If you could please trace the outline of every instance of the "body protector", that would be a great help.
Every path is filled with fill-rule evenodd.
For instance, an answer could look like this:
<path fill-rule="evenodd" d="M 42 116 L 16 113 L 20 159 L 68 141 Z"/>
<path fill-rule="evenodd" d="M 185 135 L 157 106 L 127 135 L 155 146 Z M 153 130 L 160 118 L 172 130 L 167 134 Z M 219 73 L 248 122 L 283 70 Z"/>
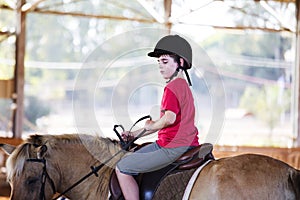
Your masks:
<path fill-rule="evenodd" d="M 189 69 L 192 67 L 192 49 L 189 43 L 183 38 L 177 35 L 169 35 L 160 39 L 157 43 L 155 47 L 153 52 L 148 53 L 148 56 L 153 57 L 160 57 L 161 55 L 168 54 L 175 54 L 184 59 L 186 61 L 185 62 L 184 66 L 179 66 L 176 70 L 176 71 L 173 75 L 170 80 L 177 76 L 179 70 L 181 69 L 184 71 L 187 78 L 190 86 L 192 85 L 191 82 L 190 78 L 187 71 Z"/>

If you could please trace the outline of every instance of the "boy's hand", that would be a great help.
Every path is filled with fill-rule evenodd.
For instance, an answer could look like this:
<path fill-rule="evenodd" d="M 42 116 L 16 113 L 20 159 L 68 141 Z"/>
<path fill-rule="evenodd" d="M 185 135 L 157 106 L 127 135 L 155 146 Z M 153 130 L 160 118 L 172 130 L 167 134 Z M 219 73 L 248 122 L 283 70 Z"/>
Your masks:
<path fill-rule="evenodd" d="M 153 125 L 155 122 L 151 120 L 147 120 L 145 123 L 144 129 L 145 128 L 147 130 L 151 130 Z"/>
<path fill-rule="evenodd" d="M 127 131 L 124 131 L 121 135 L 124 140 L 128 142 L 129 141 L 133 140 L 134 138 L 134 137 L 131 132 Z"/>

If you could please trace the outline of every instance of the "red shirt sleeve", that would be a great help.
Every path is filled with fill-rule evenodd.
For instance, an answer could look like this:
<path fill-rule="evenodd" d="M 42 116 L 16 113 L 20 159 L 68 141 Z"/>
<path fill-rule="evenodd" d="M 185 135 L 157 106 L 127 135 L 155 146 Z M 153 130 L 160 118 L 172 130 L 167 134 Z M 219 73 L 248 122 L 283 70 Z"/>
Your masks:
<path fill-rule="evenodd" d="M 180 106 L 177 98 L 175 94 L 167 87 L 166 86 L 163 96 L 161 106 L 161 111 L 163 112 L 169 110 L 173 112 L 177 115 L 180 111 Z"/>

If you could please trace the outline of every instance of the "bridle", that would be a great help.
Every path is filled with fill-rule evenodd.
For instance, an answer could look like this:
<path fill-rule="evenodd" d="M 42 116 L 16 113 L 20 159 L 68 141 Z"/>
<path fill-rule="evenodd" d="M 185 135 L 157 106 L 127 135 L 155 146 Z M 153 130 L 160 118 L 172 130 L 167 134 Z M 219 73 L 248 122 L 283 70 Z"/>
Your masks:
<path fill-rule="evenodd" d="M 98 172 L 103 166 L 109 162 L 115 157 L 122 152 L 127 149 L 139 138 L 146 132 L 146 129 L 143 129 L 133 140 L 126 142 L 124 141 L 116 129 L 118 127 L 122 127 L 123 130 L 124 128 L 120 125 L 115 125 L 114 130 L 117 134 L 117 135 L 123 143 L 122 148 L 121 150 L 116 153 L 108 159 L 99 165 L 95 167 L 96 166 L 91 166 L 91 171 L 75 183 L 72 185 L 58 196 L 52 200 L 56 200 L 61 197 L 69 191 L 80 184 L 83 181 L 92 175 L 94 175 L 98 177 Z M 53 181 L 49 175 L 46 168 L 46 159 L 44 158 L 41 159 L 37 158 L 30 158 L 25 161 L 39 163 L 43 163 L 43 168 L 41 182 L 42 184 L 40 189 L 39 200 L 45 200 L 45 185 L 47 180 L 48 180 L 52 189 L 54 194 L 56 193 L 56 189 Z M 152 119 L 150 115 L 147 115 L 137 120 L 130 129 L 129 133 L 133 127 L 139 122 L 148 118 L 151 120 Z"/>
<path fill-rule="evenodd" d="M 45 197 L 45 185 L 47 180 L 48 180 L 52 189 L 54 194 L 56 193 L 56 189 L 53 181 L 49 175 L 46 168 L 46 159 L 44 158 L 40 159 L 36 158 L 30 158 L 32 159 L 28 159 L 25 161 L 31 162 L 42 163 L 43 165 L 43 169 L 42 173 L 41 182 L 42 184 L 40 189 L 39 200 L 43 200 L 47 199 Z"/>

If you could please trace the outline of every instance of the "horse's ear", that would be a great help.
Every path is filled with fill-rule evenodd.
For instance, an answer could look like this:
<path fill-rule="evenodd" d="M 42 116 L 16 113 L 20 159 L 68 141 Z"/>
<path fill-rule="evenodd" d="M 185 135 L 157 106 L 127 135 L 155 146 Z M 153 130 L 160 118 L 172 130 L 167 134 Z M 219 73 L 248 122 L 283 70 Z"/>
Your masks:
<path fill-rule="evenodd" d="M 14 151 L 16 147 L 12 145 L 8 144 L 0 144 L 0 148 L 3 150 L 4 150 L 5 153 L 9 155 Z"/>
<path fill-rule="evenodd" d="M 40 159 L 44 157 L 47 151 L 47 146 L 45 145 L 41 145 L 43 146 L 38 147 L 37 152 L 37 157 Z"/>

